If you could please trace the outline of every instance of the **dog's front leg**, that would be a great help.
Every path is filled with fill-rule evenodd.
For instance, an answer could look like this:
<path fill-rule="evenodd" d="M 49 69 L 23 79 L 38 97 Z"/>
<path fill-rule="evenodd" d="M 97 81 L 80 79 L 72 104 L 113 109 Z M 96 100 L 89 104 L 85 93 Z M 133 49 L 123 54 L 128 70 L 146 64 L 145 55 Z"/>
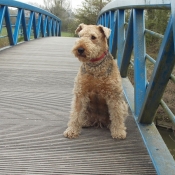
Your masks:
<path fill-rule="evenodd" d="M 81 129 L 84 122 L 85 114 L 86 116 L 87 107 L 89 100 L 88 98 L 84 97 L 75 96 L 72 101 L 72 106 L 71 110 L 70 119 L 68 123 L 68 127 L 65 131 L 64 134 L 64 136 L 70 138 L 74 138 L 78 137 L 81 132 Z"/>
<path fill-rule="evenodd" d="M 120 97 L 121 98 L 113 97 L 108 97 L 106 100 L 108 107 L 111 122 L 110 126 L 111 136 L 114 138 L 125 139 L 126 137 L 126 131 L 125 122 L 124 124 L 127 114 L 128 116 L 128 107 L 124 100 Z"/>

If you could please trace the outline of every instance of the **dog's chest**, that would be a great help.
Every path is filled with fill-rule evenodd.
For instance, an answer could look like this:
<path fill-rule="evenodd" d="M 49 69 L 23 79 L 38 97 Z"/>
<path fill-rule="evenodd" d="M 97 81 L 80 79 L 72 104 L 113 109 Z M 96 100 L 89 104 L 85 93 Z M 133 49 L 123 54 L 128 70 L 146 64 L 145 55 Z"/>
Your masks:
<path fill-rule="evenodd" d="M 102 97 L 104 96 L 102 96 L 97 93 L 92 92 L 90 93 L 89 94 L 89 102 L 88 109 L 89 111 L 100 115 L 105 115 L 103 114 L 107 115 L 108 113 L 108 108 L 106 102 L 106 100 Z"/>
<path fill-rule="evenodd" d="M 85 82 L 81 83 L 81 88 L 83 95 L 88 97 L 89 99 L 89 109 L 92 113 L 92 111 L 96 113 L 107 113 L 107 111 L 108 111 L 106 102 L 105 97 L 105 91 L 107 94 L 109 84 L 105 81 L 103 79 L 99 79 L 88 76 L 85 79 L 84 77 L 84 81 Z"/>
<path fill-rule="evenodd" d="M 88 76 L 83 76 L 79 83 L 79 85 L 81 88 L 81 92 L 85 95 L 91 94 L 92 95 L 93 93 L 93 96 L 103 96 L 104 92 L 105 92 L 109 91 L 110 85 L 110 84 L 106 79 L 98 78 L 94 78 L 93 76 L 87 75 Z M 95 97 L 94 98 L 95 100 Z"/>

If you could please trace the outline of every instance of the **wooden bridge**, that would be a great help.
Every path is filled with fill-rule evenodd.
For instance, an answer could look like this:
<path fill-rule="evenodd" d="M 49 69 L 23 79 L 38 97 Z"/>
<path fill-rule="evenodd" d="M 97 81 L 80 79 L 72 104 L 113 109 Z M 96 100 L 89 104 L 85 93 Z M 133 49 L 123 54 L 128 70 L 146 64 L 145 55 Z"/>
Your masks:
<path fill-rule="evenodd" d="M 29 42 L 26 42 L 17 44 L 17 37 L 19 34 L 20 23 L 16 28 L 16 32 L 14 35 L 11 28 L 7 27 L 10 44 L 16 46 L 4 48 L 0 50 L 0 132 L 0 174 L 4 175 L 27 174 L 55 175 L 60 174 L 123 174 L 144 175 L 162 174 L 174 175 L 175 169 L 175 163 L 154 124 L 142 124 L 138 121 L 138 117 L 135 112 L 141 110 L 133 106 L 137 104 L 134 98 L 135 94 L 134 89 L 127 77 L 123 77 L 123 84 L 125 96 L 130 106 L 130 113 L 126 121 L 127 131 L 128 134 L 126 140 L 116 140 L 111 138 L 109 130 L 93 128 L 83 129 L 82 133 L 78 139 L 71 139 L 64 138 L 63 133 L 67 126 L 72 95 L 73 82 L 80 65 L 79 61 L 72 55 L 71 50 L 76 38 L 52 37 L 60 34 L 60 22 L 58 18 L 37 8 L 33 11 L 34 7 L 29 5 L 14 1 L 14 4 L 7 0 L 0 0 L 0 30 L 3 25 L 1 20 L 5 18 L 7 26 L 10 18 L 7 6 L 13 6 L 19 8 L 17 19 L 22 20 L 24 40 Z M 111 23 L 115 16 L 114 14 L 117 8 L 118 3 L 113 11 L 106 10 L 111 8 L 106 6 L 99 17 L 99 22 L 106 26 L 109 22 L 110 27 L 117 27 Z M 25 23 L 24 18 L 25 16 L 24 9 L 32 10 L 29 22 L 28 29 L 24 30 Z M 33 21 L 35 16 L 34 12 L 39 13 L 37 25 Z M 32 28 L 33 28 L 35 40 L 29 41 Z M 115 43 L 109 46 L 113 53 Z M 117 10 L 120 18 L 123 12 L 121 10 Z M 119 62 L 119 67 L 122 68 L 122 58 Z M 115 32 L 111 35 L 115 38 Z M 137 11 L 131 13 L 138 13 Z"/>
<path fill-rule="evenodd" d="M 112 140 L 109 130 L 103 129 L 83 129 L 81 136 L 77 139 L 70 140 L 64 137 L 63 133 L 67 126 L 69 116 L 70 106 L 72 96 L 73 82 L 79 67 L 79 62 L 71 53 L 71 48 L 76 38 L 64 38 L 51 37 L 42 39 L 31 41 L 0 52 L 0 79 L 1 83 L 0 102 L 1 119 L 0 126 L 0 174 L 93 174 L 156 174 L 153 165 L 131 113 L 126 122 L 128 135 L 126 140 Z"/>

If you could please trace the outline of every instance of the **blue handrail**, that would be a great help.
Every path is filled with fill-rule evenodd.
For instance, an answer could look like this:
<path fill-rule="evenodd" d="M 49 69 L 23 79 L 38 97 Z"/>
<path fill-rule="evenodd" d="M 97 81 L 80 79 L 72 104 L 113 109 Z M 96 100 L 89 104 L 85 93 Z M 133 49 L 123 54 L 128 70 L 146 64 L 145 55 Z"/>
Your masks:
<path fill-rule="evenodd" d="M 8 37 L 10 45 L 16 45 L 18 42 L 18 37 L 23 34 L 24 38 L 24 41 L 29 41 L 33 31 L 34 38 L 36 39 L 42 36 L 42 37 L 51 36 L 60 36 L 61 34 L 61 20 L 56 16 L 50 13 L 49 12 L 34 6 L 27 4 L 14 0 L 0 0 L 0 34 L 2 30 L 2 28 L 6 27 L 8 36 L 7 34 L 6 36 L 1 36 L 1 38 L 4 37 Z M 17 9 L 17 15 L 10 15 L 9 8 L 9 7 L 13 7 Z M 15 25 L 11 23 L 11 17 L 16 17 L 16 23 Z M 27 10 L 30 14 L 29 18 L 26 14 Z M 4 27 L 3 23 L 4 19 L 6 24 Z"/>
<path fill-rule="evenodd" d="M 156 128 L 153 122 L 156 111 L 160 105 L 164 108 L 170 119 L 175 127 L 175 116 L 162 99 L 161 99 L 167 84 L 170 80 L 175 83 L 175 77 L 172 73 L 175 62 L 175 0 L 114 0 L 105 6 L 99 14 L 97 23 L 111 28 L 112 31 L 109 40 L 109 47 L 110 51 L 116 60 L 123 80 L 124 93 L 131 109 L 144 141 L 158 174 L 174 174 L 175 170 L 175 162 L 168 150 Z M 153 31 L 145 29 L 145 9 L 171 9 L 171 16 L 164 36 Z M 145 38 L 146 33 L 162 39 L 162 43 L 156 61 L 146 53 Z M 150 60 L 155 65 L 149 84 L 146 75 L 146 59 Z M 129 64 L 132 64 L 134 68 L 134 89 L 127 77 L 127 73 Z M 130 8 L 130 15 L 128 24 L 125 21 L 125 10 Z M 132 50 L 134 54 L 134 62 L 131 62 Z M 127 30 L 125 29 L 127 25 Z"/>

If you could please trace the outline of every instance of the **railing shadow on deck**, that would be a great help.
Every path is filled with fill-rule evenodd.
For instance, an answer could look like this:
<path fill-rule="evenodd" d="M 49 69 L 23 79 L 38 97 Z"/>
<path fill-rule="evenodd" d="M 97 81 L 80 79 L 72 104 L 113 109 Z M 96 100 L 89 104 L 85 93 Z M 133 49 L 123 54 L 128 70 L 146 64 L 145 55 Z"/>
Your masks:
<path fill-rule="evenodd" d="M 0 39 L 4 38 L 8 38 L 10 46 L 16 45 L 19 41 L 19 38 L 22 37 L 24 41 L 28 41 L 32 39 L 36 39 L 41 37 L 56 36 L 60 36 L 61 34 L 61 20 L 56 16 L 50 13 L 49 12 L 34 6 L 14 0 L 0 0 Z M 15 15 L 10 14 L 10 11 L 16 11 Z"/>
<path fill-rule="evenodd" d="M 175 77 L 172 72 L 175 62 L 175 0 L 141 0 L 137 1 L 127 0 L 114 0 L 105 6 L 99 14 L 97 23 L 105 26 L 111 28 L 111 35 L 109 41 L 109 46 L 111 54 L 117 59 L 117 63 L 123 80 L 124 93 L 136 122 L 154 165 L 158 174 L 174 174 L 175 170 L 175 162 L 155 126 L 153 122 L 156 111 L 159 105 L 163 107 L 175 127 L 175 116 L 162 99 L 161 99 L 168 81 L 171 81 L 175 83 Z M 152 31 L 145 29 L 145 9 L 171 9 L 171 15 L 164 36 Z M 157 58 L 155 60 L 146 53 L 145 38 L 145 34 L 149 34 L 154 36 L 163 38 Z M 153 72 L 151 76 L 150 82 L 148 82 L 146 72 L 146 59 L 150 60 L 154 64 L 155 64 Z M 127 73 L 129 64 L 132 64 L 134 68 L 134 88 L 133 86 L 127 77 Z M 130 17 L 128 23 L 125 22 L 125 10 L 130 10 Z M 134 54 L 134 62 L 131 61 L 132 51 Z"/>

